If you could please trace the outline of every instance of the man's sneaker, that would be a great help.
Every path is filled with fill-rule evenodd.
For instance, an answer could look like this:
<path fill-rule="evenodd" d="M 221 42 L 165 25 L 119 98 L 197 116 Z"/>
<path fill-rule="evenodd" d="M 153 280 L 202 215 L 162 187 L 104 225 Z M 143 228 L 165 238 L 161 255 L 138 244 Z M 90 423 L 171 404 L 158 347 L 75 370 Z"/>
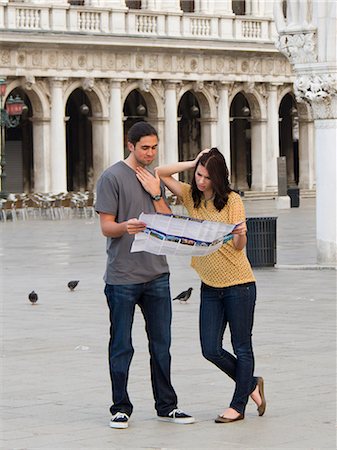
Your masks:
<path fill-rule="evenodd" d="M 117 412 L 117 413 L 113 415 L 110 421 L 110 427 L 113 428 L 123 429 L 128 428 L 128 426 L 129 416 L 125 413 L 121 412 Z"/>
<path fill-rule="evenodd" d="M 191 416 L 179 409 L 174 409 L 166 416 L 158 416 L 158 420 L 165 421 L 180 424 L 191 424 L 195 422 L 195 418 Z"/>

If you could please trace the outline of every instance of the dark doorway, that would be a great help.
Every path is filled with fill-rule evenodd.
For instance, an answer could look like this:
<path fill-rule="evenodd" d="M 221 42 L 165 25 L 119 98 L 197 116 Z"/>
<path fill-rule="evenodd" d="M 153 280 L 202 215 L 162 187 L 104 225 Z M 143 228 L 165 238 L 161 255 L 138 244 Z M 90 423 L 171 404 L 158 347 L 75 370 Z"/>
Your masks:
<path fill-rule="evenodd" d="M 81 89 L 76 89 L 70 96 L 67 102 L 66 109 L 66 115 L 68 118 L 66 126 L 67 170 L 67 191 L 85 191 L 93 189 L 93 163 L 92 140 L 92 125 L 90 119 L 92 113 L 90 101 L 85 92 Z"/>
<path fill-rule="evenodd" d="M 298 113 L 295 100 L 291 94 L 288 94 L 282 99 L 279 110 L 279 140 L 280 156 L 285 156 L 287 165 L 287 183 L 290 187 L 295 185 L 297 186 L 299 182 L 299 165 L 300 165 L 298 148 L 299 150 L 299 128 Z"/>
<path fill-rule="evenodd" d="M 5 144 L 6 166 L 6 181 L 7 191 L 14 193 L 32 192 L 34 187 L 34 172 L 33 149 L 33 134 L 31 118 L 32 116 L 32 105 L 26 93 L 21 88 L 16 88 L 9 94 L 15 98 L 17 95 L 23 100 L 26 107 L 20 119 L 18 126 L 11 128 L 5 128 Z"/>
<path fill-rule="evenodd" d="M 230 136 L 231 158 L 231 180 L 233 188 L 240 190 L 251 189 L 252 179 L 251 143 L 251 122 L 249 105 L 246 98 L 242 93 L 238 93 L 233 100 L 230 110 Z"/>
<path fill-rule="evenodd" d="M 126 158 L 129 154 L 127 143 L 127 136 L 128 132 L 132 125 L 140 121 L 146 121 L 147 115 L 147 106 L 144 98 L 138 90 L 133 90 L 127 97 L 125 102 L 123 111 L 125 120 L 124 123 L 124 157 Z"/>
<path fill-rule="evenodd" d="M 178 126 L 178 146 L 179 160 L 182 161 L 190 160 L 196 157 L 201 148 L 201 132 L 200 119 L 201 115 L 200 110 L 200 106 L 196 97 L 192 91 L 187 91 L 182 97 L 179 103 L 178 110 L 178 115 L 179 119 Z M 181 172 L 178 178 L 182 181 L 190 182 L 192 174 L 190 170 L 187 172 Z"/>

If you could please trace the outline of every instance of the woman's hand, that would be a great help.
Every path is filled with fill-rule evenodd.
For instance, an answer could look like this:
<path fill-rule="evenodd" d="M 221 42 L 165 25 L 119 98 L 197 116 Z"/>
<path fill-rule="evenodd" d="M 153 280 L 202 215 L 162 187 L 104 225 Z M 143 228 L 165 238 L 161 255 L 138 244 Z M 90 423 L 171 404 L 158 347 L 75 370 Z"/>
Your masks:
<path fill-rule="evenodd" d="M 202 155 L 209 152 L 211 150 L 208 148 L 206 149 L 205 149 L 200 152 L 199 153 L 194 160 L 194 167 L 197 166 L 198 162 Z"/>
<path fill-rule="evenodd" d="M 246 222 L 243 222 L 239 224 L 232 230 L 232 232 L 230 233 L 235 234 L 241 236 L 246 235 L 247 231 Z"/>
<path fill-rule="evenodd" d="M 243 222 L 239 224 L 232 230 L 233 238 L 233 244 L 236 250 L 243 250 L 247 242 L 247 238 L 246 235 L 247 231 L 246 222 Z"/>
<path fill-rule="evenodd" d="M 154 176 L 147 170 L 141 167 L 137 167 L 136 170 L 136 176 L 137 178 L 140 182 L 145 190 L 152 196 L 160 195 L 161 193 L 160 184 L 160 180 L 159 176 L 156 171 Z"/>

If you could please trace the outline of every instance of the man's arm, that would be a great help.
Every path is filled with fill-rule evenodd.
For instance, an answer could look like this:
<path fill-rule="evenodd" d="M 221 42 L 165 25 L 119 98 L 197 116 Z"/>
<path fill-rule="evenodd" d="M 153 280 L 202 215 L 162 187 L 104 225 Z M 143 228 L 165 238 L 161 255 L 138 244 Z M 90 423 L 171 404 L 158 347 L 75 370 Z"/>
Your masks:
<path fill-rule="evenodd" d="M 142 222 L 135 218 L 119 223 L 116 222 L 116 217 L 113 215 L 101 212 L 99 213 L 100 219 L 100 224 L 103 235 L 107 237 L 117 238 L 122 236 L 127 233 L 132 235 L 144 230 L 146 227 L 146 223 Z"/>

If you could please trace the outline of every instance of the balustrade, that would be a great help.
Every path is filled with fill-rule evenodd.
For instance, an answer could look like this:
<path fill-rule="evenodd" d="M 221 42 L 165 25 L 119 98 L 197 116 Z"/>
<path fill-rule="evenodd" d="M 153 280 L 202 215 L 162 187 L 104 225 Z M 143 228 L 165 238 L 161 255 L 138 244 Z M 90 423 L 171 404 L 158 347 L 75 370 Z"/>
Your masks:
<path fill-rule="evenodd" d="M 255 42 L 260 40 L 273 42 L 273 19 L 266 17 L 255 19 L 254 16 L 216 15 L 209 14 L 205 17 L 191 13 L 172 14 L 166 11 L 126 10 L 103 7 L 63 5 L 49 6 L 44 4 L 34 5 L 20 3 L 0 3 L 0 30 L 12 29 L 23 30 L 41 30 L 53 32 L 90 33 L 104 33 L 110 35 L 118 34 L 133 35 L 147 35 L 164 37 L 210 39 L 217 39 L 221 40 L 236 39 Z M 171 28 L 170 23 L 176 24 Z M 118 24 L 118 30 L 116 26 L 116 20 Z"/>

